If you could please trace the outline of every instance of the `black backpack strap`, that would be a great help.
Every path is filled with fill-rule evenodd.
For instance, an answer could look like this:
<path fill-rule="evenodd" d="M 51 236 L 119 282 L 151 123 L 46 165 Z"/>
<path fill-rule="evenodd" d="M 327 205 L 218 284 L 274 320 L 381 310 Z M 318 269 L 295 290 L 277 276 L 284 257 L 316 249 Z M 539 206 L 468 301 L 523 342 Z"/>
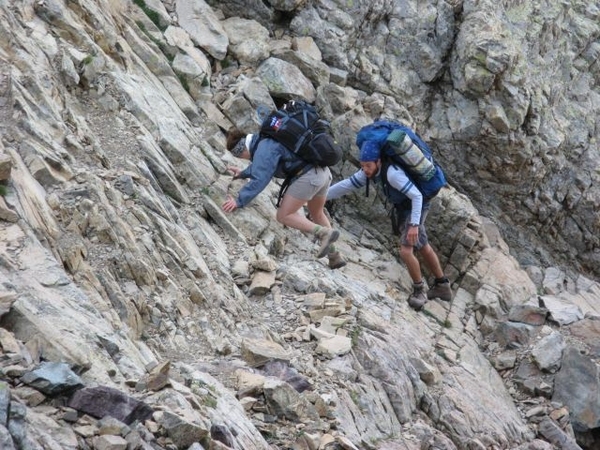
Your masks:
<path fill-rule="evenodd" d="M 292 180 L 294 177 L 287 176 L 284 180 L 279 191 L 277 200 L 276 205 L 277 209 L 279 207 L 282 199 L 290 185 Z"/>
<path fill-rule="evenodd" d="M 390 166 L 394 166 L 392 162 L 386 157 L 382 157 L 381 162 L 381 179 L 380 177 L 383 192 L 386 199 L 389 198 L 389 183 L 387 177 L 387 172 Z"/>
<path fill-rule="evenodd" d="M 392 230 L 395 235 L 399 235 L 403 230 L 407 217 L 407 208 L 411 207 L 405 203 L 401 204 L 393 203 L 391 208 L 389 212 L 391 218 Z"/>
<path fill-rule="evenodd" d="M 303 125 L 306 129 L 301 136 L 299 136 L 295 145 L 293 152 L 297 154 L 300 149 L 306 142 L 310 141 L 313 132 L 310 126 L 309 116 L 308 118 L 309 110 L 304 108 L 302 111 L 302 121 Z"/>
<path fill-rule="evenodd" d="M 391 218 L 392 231 L 394 235 L 399 235 L 401 230 L 400 217 L 400 209 L 395 205 L 390 209 L 389 213 Z"/>

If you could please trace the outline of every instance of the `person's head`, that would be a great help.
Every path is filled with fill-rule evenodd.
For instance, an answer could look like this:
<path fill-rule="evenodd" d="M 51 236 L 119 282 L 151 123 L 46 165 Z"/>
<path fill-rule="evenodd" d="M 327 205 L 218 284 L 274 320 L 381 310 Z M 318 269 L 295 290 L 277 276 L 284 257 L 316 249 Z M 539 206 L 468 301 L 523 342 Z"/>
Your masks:
<path fill-rule="evenodd" d="M 246 159 L 250 159 L 250 153 L 249 148 L 252 135 L 243 133 L 243 132 L 235 127 L 228 132 L 226 140 L 226 147 L 235 157 Z"/>
<path fill-rule="evenodd" d="M 372 141 L 364 141 L 361 147 L 359 158 L 361 167 L 364 172 L 368 178 L 372 178 L 378 173 L 381 166 L 380 153 L 379 145 Z"/>

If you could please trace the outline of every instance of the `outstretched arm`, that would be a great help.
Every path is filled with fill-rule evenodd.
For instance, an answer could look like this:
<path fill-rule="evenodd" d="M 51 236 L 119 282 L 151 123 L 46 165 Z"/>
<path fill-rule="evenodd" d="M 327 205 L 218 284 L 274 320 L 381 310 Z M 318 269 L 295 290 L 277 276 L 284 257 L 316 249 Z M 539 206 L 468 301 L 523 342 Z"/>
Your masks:
<path fill-rule="evenodd" d="M 327 196 L 327 200 L 330 200 L 338 198 L 347 194 L 366 185 L 367 179 L 366 174 L 361 170 L 360 170 L 354 174 L 350 177 L 340 181 L 336 183 L 329 188 Z"/>
<path fill-rule="evenodd" d="M 252 170 L 248 177 L 250 181 L 238 192 L 237 207 L 244 207 L 254 199 L 258 194 L 264 190 L 274 176 L 279 158 L 273 158 L 269 159 L 265 158 L 255 158 L 252 165 Z"/>

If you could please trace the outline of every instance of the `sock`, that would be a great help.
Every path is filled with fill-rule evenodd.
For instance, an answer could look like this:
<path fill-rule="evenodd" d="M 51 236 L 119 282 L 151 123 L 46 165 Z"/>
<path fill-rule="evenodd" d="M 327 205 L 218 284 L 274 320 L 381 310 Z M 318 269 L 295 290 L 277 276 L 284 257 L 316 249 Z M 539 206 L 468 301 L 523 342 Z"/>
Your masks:
<path fill-rule="evenodd" d="M 313 230 L 313 234 L 317 234 L 320 230 L 323 227 L 320 225 L 315 225 L 315 228 Z"/>
<path fill-rule="evenodd" d="M 329 254 L 335 253 L 336 251 L 335 245 L 333 244 L 331 244 L 329 248 Z"/>
<path fill-rule="evenodd" d="M 440 278 L 435 278 L 435 284 L 449 283 L 449 281 L 447 277 L 444 276 Z"/>
<path fill-rule="evenodd" d="M 422 291 L 424 287 L 424 282 L 422 281 L 417 283 L 413 282 L 413 291 L 416 292 Z"/>

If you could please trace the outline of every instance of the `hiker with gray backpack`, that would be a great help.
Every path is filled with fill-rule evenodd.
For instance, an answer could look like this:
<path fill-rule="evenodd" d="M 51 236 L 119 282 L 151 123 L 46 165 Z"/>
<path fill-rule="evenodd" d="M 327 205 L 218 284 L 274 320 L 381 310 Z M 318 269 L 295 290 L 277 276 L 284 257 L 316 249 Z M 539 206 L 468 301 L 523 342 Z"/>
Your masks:
<path fill-rule="evenodd" d="M 434 161 L 428 146 L 413 130 L 395 121 L 378 120 L 358 130 L 356 141 L 359 150 L 359 158 L 361 169 L 350 177 L 331 185 L 326 199 L 333 200 L 365 186 L 368 192 L 370 180 L 378 181 L 384 195 L 393 205 L 391 212 L 392 230 L 394 234 L 400 237 L 400 256 L 407 268 L 413 283 L 413 291 L 408 300 L 409 305 L 416 310 L 420 310 L 429 299 L 439 298 L 444 301 L 451 301 L 452 295 L 449 281 L 442 269 L 437 255 L 429 243 L 425 223 L 431 200 L 446 183 L 443 171 Z M 432 287 L 426 292 L 419 261 L 414 252 L 419 253 L 427 267 L 435 279 Z"/>
<path fill-rule="evenodd" d="M 281 108 L 270 113 L 263 119 L 259 133 L 253 134 L 246 134 L 235 128 L 228 132 L 226 145 L 235 157 L 251 160 L 251 164 L 243 170 L 236 167 L 227 167 L 236 179 L 248 179 L 247 184 L 239 191 L 237 199 L 229 195 L 221 208 L 228 213 L 245 206 L 264 190 L 273 177 L 284 179 L 277 203 L 276 220 L 282 224 L 312 235 L 320 245 L 316 258 L 328 256 L 328 264 L 331 269 L 339 269 L 347 264 L 335 247 L 335 242 L 339 236 L 339 231 L 332 228 L 324 207 L 327 191 L 330 185 L 332 178 L 329 166 L 336 164 L 341 158 L 341 149 L 330 134 L 329 124 L 321 118 L 313 106 L 303 101 L 290 101 Z M 300 212 L 306 204 L 310 219 Z"/>

